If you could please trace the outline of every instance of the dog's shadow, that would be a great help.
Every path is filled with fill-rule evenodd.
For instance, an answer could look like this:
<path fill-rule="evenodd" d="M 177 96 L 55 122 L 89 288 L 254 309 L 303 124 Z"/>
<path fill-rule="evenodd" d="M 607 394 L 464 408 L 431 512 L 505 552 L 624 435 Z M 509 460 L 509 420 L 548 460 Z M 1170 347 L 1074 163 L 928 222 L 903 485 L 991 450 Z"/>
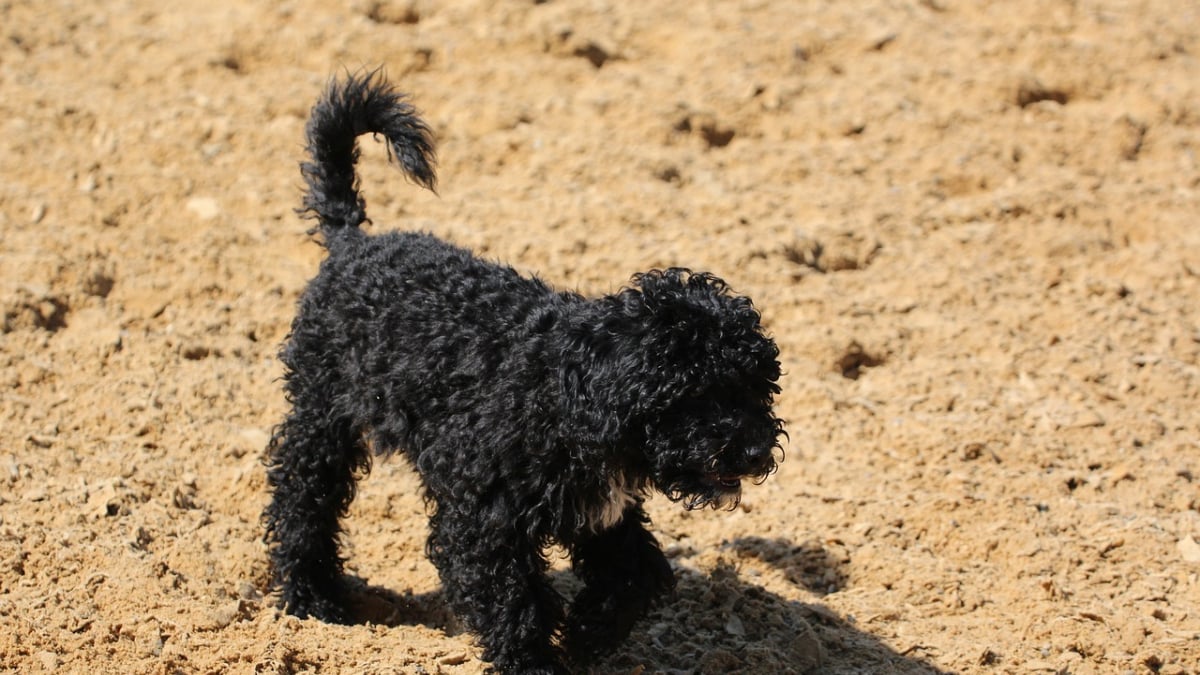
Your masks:
<path fill-rule="evenodd" d="M 759 537 L 742 537 L 727 543 L 726 547 L 736 552 L 739 556 L 756 558 L 781 571 L 789 582 L 798 585 L 819 596 L 837 592 L 844 589 L 848 581 L 843 562 L 820 544 L 809 542 L 797 545 L 788 540 L 780 538 L 770 539 Z"/>
<path fill-rule="evenodd" d="M 398 593 L 388 588 L 369 584 L 357 576 L 348 575 L 350 602 L 351 622 L 355 624 L 373 624 L 394 627 L 405 625 L 422 625 L 438 629 L 449 635 L 458 635 L 463 629 L 447 604 L 441 590 L 427 593 Z"/>
<path fill-rule="evenodd" d="M 721 673 L 812 673 L 816 675 L 854 675 L 885 672 L 918 675 L 942 675 L 946 674 L 922 659 L 899 653 L 825 606 L 789 600 L 741 577 L 735 563 L 722 558 L 708 574 L 677 565 L 676 596 L 651 613 L 620 648 L 593 669 L 594 675 L 638 672 L 709 675 Z M 819 545 L 796 546 L 785 540 L 744 538 L 726 545 L 740 556 L 753 556 L 782 570 L 789 581 L 822 595 L 840 590 L 847 582 L 842 565 Z"/>
<path fill-rule="evenodd" d="M 919 675 L 943 675 L 947 673 L 917 657 L 901 654 L 823 605 L 791 601 L 743 579 L 732 559 L 754 557 L 781 570 L 787 580 L 822 596 L 846 586 L 846 576 L 838 559 L 816 544 L 795 545 L 782 539 L 742 538 L 725 545 L 734 554 L 720 559 L 709 574 L 676 564 L 677 587 L 674 596 L 651 611 L 617 650 L 588 670 L 591 675 L 654 673 L 710 675 L 720 673 L 813 673 L 817 675 L 844 675 L 885 672 Z M 453 635 L 463 630 L 445 604 L 441 593 L 401 594 L 357 581 L 355 585 L 356 621 L 393 626 L 419 624 L 437 628 Z M 554 573 L 554 584 L 569 598 L 580 585 L 568 571 Z"/>

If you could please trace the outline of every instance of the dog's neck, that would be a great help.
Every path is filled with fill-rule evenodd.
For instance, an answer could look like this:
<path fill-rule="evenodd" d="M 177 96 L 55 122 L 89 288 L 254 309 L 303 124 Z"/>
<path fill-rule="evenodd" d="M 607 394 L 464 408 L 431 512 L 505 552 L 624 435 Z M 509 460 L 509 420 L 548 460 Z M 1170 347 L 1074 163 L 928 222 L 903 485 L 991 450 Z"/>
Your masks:
<path fill-rule="evenodd" d="M 624 473 L 618 473 L 610 477 L 607 486 L 607 492 L 602 493 L 600 502 L 588 505 L 584 512 L 586 526 L 593 532 L 603 531 L 617 524 L 628 507 L 636 503 L 639 499 L 640 489 L 633 483 L 627 479 Z"/>

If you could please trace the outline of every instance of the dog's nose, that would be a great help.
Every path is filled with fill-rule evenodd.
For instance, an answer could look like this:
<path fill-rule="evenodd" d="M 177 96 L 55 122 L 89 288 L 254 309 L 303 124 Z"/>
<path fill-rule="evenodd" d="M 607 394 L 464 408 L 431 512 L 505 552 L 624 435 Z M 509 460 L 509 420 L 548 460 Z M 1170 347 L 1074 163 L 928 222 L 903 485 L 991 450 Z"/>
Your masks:
<path fill-rule="evenodd" d="M 755 445 L 757 446 L 752 446 L 747 449 L 747 457 L 752 461 L 760 461 L 771 457 L 772 452 L 772 448 L 761 445 Z"/>
<path fill-rule="evenodd" d="M 764 445 L 755 445 L 747 448 L 745 454 L 746 460 L 748 464 L 756 469 L 762 467 L 766 467 L 774 462 L 772 447 Z"/>

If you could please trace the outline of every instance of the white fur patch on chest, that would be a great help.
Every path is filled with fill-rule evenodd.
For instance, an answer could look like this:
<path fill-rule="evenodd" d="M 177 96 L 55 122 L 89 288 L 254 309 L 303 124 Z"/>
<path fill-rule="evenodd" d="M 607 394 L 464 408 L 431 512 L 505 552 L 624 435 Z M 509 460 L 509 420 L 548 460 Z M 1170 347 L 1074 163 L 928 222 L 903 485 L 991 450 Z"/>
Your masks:
<path fill-rule="evenodd" d="M 589 506 L 585 513 L 587 527 L 594 532 L 602 531 L 612 527 L 618 523 L 626 509 L 638 500 L 638 491 L 621 476 L 615 476 L 609 480 L 606 493 L 601 501 Z"/>

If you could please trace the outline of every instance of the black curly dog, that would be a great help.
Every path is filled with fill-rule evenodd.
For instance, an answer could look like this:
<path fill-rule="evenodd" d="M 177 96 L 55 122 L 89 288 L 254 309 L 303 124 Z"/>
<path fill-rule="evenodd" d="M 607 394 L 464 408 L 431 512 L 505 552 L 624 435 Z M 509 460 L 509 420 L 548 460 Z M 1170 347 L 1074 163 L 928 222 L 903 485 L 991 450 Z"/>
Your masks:
<path fill-rule="evenodd" d="M 306 133 L 311 160 L 301 165 L 308 188 L 302 209 L 317 220 L 328 255 L 304 293 L 282 353 L 291 412 L 275 432 L 268 451 L 271 502 L 263 514 L 279 601 L 292 615 L 349 622 L 339 525 L 374 454 L 403 453 L 419 473 L 432 517 L 426 552 L 438 569 L 446 598 L 483 647 L 483 657 L 504 673 L 560 673 L 586 662 L 624 639 L 652 603 L 675 585 L 672 570 L 647 526 L 643 500 L 652 487 L 689 508 L 736 505 L 744 478 L 760 481 L 775 471 L 783 424 L 771 411 L 780 373 L 777 346 L 764 332 L 751 300 L 735 295 L 716 277 L 679 268 L 636 274 L 631 287 L 595 300 L 560 291 L 424 233 L 365 234 L 359 227 L 367 220 L 356 180 L 357 137 L 368 132 L 386 137 L 390 153 L 412 180 L 431 190 L 435 185 L 432 135 L 405 98 L 373 73 L 333 83 L 313 109 Z M 568 608 L 547 579 L 546 549 L 554 543 L 565 548 L 583 587 Z"/>

